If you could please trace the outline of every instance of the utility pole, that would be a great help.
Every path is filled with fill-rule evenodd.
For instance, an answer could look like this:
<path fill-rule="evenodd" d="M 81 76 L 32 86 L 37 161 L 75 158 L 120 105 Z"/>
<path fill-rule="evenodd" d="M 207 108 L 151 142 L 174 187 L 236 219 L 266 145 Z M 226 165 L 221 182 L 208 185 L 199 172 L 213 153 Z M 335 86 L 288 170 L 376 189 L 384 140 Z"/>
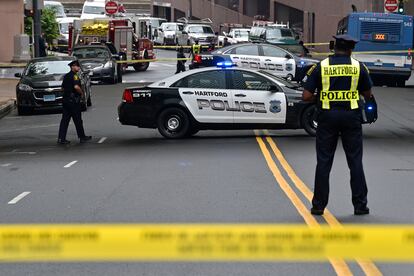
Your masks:
<path fill-rule="evenodd" d="M 41 32 L 41 11 L 39 8 L 39 4 L 41 0 L 33 0 L 33 31 L 34 35 L 33 37 L 34 51 L 34 55 L 35 57 L 39 57 L 40 53 L 39 48 L 39 43 Z"/>
<path fill-rule="evenodd" d="M 191 20 L 192 18 L 192 0 L 189 0 L 189 4 L 188 15 L 188 19 Z"/>

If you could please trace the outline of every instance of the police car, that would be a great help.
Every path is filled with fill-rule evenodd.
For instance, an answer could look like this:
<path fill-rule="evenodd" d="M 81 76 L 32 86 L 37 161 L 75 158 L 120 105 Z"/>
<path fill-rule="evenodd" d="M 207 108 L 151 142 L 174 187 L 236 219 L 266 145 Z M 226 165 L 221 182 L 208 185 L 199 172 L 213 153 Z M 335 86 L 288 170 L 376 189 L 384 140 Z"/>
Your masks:
<path fill-rule="evenodd" d="M 187 71 L 159 81 L 144 87 L 131 87 L 124 90 L 122 102 L 118 107 L 119 121 L 124 125 L 131 125 L 143 128 L 157 128 L 162 135 L 167 138 L 181 138 L 191 136 L 200 130 L 219 129 L 304 129 L 311 135 L 315 135 L 316 125 L 314 118 L 315 104 L 302 101 L 302 91 L 299 86 L 286 81 L 263 70 L 257 71 L 245 68 L 233 67 L 231 63 L 219 63 L 217 67 L 211 67 Z"/>
<path fill-rule="evenodd" d="M 194 62 L 200 67 L 214 66 L 219 62 L 226 61 L 230 61 L 237 64 L 238 66 L 252 69 L 269 71 L 267 72 L 287 79 L 288 80 L 301 81 L 304 77 L 306 73 L 313 65 L 318 63 L 320 61 L 313 59 L 299 56 L 278 46 L 261 43 L 246 43 L 233 45 L 219 49 L 209 54 L 203 54 L 195 56 Z"/>

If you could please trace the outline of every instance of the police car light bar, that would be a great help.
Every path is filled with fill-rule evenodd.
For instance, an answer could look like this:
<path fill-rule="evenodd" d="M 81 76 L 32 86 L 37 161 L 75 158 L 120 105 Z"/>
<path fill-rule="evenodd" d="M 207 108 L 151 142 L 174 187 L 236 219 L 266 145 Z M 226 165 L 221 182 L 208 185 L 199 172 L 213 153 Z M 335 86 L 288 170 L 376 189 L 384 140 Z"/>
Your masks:
<path fill-rule="evenodd" d="M 215 65 L 217 65 L 217 67 L 224 68 L 230 68 L 235 66 L 235 64 L 229 61 L 225 61 L 227 62 L 219 62 Z"/>

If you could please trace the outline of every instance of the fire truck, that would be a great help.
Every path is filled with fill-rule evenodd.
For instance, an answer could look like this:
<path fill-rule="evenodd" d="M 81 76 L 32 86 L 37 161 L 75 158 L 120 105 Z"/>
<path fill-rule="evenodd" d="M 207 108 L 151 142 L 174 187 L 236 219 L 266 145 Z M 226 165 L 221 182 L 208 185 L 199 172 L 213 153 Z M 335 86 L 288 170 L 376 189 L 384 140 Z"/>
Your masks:
<path fill-rule="evenodd" d="M 74 46 L 81 45 L 97 44 L 98 43 L 107 44 L 109 43 L 113 45 L 117 52 L 120 58 L 123 70 L 125 71 L 128 66 L 132 66 L 137 71 L 146 71 L 149 65 L 149 62 L 135 62 L 133 61 L 155 59 L 155 55 L 153 51 L 153 44 L 151 40 L 145 37 L 139 35 L 140 32 L 135 24 L 128 18 L 123 17 L 119 18 L 106 18 L 92 19 L 74 20 L 73 24 L 69 26 L 68 52 L 71 53 Z"/>

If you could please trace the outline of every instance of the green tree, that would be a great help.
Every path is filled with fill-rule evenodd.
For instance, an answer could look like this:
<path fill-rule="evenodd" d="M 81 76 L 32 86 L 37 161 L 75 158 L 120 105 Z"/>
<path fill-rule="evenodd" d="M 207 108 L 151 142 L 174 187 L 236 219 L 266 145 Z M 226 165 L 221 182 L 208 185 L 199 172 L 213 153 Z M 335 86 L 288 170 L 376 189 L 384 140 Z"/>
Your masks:
<path fill-rule="evenodd" d="M 41 19 L 41 25 L 42 33 L 46 34 L 45 35 L 45 39 L 50 45 L 54 39 L 58 38 L 60 34 L 59 27 L 59 26 L 56 19 L 56 13 L 54 9 L 52 8 L 46 8 L 42 10 Z M 30 36 L 32 35 L 32 24 L 33 20 L 32 17 L 25 17 L 25 22 L 24 20 L 25 28 L 25 33 Z"/>

